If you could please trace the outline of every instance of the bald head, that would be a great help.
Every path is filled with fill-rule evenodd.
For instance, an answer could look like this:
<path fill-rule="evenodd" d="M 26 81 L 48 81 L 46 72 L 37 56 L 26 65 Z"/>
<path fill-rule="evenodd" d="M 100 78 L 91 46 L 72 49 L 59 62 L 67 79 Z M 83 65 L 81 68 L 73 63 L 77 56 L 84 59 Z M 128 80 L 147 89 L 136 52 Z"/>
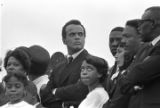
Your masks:
<path fill-rule="evenodd" d="M 142 41 L 145 42 L 150 42 L 158 36 L 160 35 L 160 6 L 155 6 L 147 8 L 142 16 L 142 18 L 139 24 L 139 29 L 138 29 L 140 34 L 141 34 Z"/>
<path fill-rule="evenodd" d="M 160 25 L 160 6 L 152 6 L 154 7 L 150 7 L 146 9 L 144 15 L 143 13 L 142 19 L 145 19 L 143 20 L 148 19 L 154 20 L 155 23 L 159 23 Z"/>

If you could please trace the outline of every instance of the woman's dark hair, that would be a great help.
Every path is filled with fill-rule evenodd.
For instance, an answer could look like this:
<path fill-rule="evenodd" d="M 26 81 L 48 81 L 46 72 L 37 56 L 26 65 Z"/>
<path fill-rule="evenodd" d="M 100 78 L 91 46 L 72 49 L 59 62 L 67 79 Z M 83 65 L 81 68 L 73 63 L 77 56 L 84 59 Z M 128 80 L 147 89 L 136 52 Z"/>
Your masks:
<path fill-rule="evenodd" d="M 108 70 L 108 65 L 107 61 L 106 61 L 102 58 L 90 55 L 88 56 L 87 56 L 85 60 L 86 60 L 86 62 L 96 67 L 98 73 L 102 75 L 102 76 L 99 81 L 101 82 L 99 83 L 103 83 L 106 77 Z"/>
<path fill-rule="evenodd" d="M 10 81 L 10 78 L 14 77 L 18 79 L 17 80 L 23 83 L 23 84 L 25 88 L 28 84 L 28 81 L 26 75 L 23 73 L 19 73 L 15 72 L 17 73 L 8 73 L 3 79 L 4 82 L 6 83 Z"/>
<path fill-rule="evenodd" d="M 13 50 L 9 50 L 6 54 L 6 55 L 4 59 L 4 66 L 6 69 L 8 61 L 10 57 L 13 57 L 17 59 L 22 65 L 25 71 L 28 73 L 30 70 L 31 63 L 30 58 L 26 51 L 27 51 L 27 48 L 25 47 L 19 47 Z"/>

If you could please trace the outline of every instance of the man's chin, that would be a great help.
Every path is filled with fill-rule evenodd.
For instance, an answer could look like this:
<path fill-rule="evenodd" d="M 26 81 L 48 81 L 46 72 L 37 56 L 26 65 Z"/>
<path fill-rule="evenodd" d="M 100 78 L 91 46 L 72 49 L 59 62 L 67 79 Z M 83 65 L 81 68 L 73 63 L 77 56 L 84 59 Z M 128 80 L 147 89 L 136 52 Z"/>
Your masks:
<path fill-rule="evenodd" d="M 113 51 L 111 52 L 114 57 L 116 55 L 116 51 L 115 50 L 111 50 Z"/>
<path fill-rule="evenodd" d="M 83 49 L 82 47 L 76 47 L 75 46 L 74 51 L 77 52 Z"/>

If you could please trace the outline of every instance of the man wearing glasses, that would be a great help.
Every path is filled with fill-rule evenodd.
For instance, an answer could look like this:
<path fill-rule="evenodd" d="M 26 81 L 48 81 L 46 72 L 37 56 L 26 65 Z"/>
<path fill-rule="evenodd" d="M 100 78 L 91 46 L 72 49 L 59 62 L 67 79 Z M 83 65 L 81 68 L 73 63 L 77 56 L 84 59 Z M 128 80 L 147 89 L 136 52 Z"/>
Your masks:
<path fill-rule="evenodd" d="M 142 15 L 142 19 L 139 25 L 139 30 L 143 42 L 149 42 L 149 43 L 151 47 L 147 49 L 148 51 L 147 55 L 146 56 L 143 61 L 136 64 L 130 66 L 130 67 L 127 71 L 127 75 L 123 76 L 121 79 L 121 91 L 122 89 L 123 93 L 127 93 L 132 89 L 133 89 L 135 85 L 139 85 L 142 87 L 139 91 L 139 93 L 140 103 L 139 108 L 160 108 L 160 92 L 159 94 L 160 88 L 160 7 L 158 6 L 154 6 L 145 10 L 144 14 Z"/>

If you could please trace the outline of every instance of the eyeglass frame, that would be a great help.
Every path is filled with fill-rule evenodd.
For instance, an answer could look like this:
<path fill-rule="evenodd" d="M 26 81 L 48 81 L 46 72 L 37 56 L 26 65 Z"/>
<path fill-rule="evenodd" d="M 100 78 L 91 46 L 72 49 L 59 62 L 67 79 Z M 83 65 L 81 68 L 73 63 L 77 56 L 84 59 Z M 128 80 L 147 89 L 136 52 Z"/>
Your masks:
<path fill-rule="evenodd" d="M 140 26 L 145 22 L 150 22 L 154 24 L 155 25 L 156 24 L 155 20 L 151 19 L 143 19 L 139 21 L 139 26 Z"/>

